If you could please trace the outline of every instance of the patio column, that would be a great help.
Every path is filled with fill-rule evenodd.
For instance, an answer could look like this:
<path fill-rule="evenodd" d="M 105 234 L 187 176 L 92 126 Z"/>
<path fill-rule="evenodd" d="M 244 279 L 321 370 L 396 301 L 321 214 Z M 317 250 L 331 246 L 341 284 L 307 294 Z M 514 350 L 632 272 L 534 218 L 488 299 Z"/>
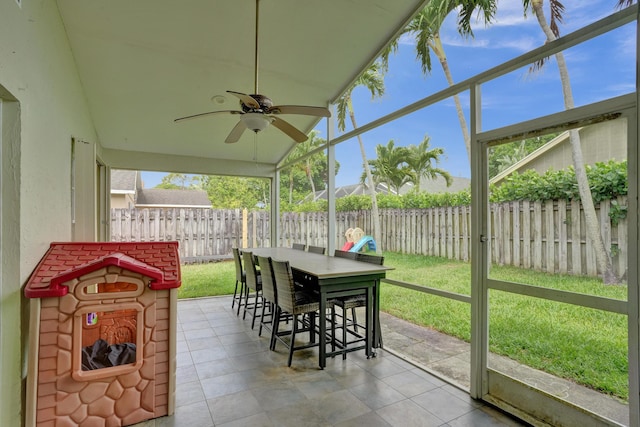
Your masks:
<path fill-rule="evenodd" d="M 334 253 L 336 246 L 336 223 L 335 200 L 335 146 L 331 142 L 334 136 L 336 111 L 335 110 L 335 106 L 330 106 L 332 113 L 331 117 L 327 119 L 327 156 L 328 168 L 327 197 L 328 205 L 327 204 L 328 213 L 327 246 L 327 254 L 331 255 Z"/>
<path fill-rule="evenodd" d="M 270 233 L 271 247 L 276 247 L 280 246 L 279 236 L 280 234 L 280 228 L 279 213 L 280 209 L 279 205 L 280 197 L 280 189 L 279 185 L 280 179 L 280 172 L 277 168 L 271 180 L 270 184 L 271 188 L 270 194 L 271 198 L 271 205 L 270 216 L 271 220 Z"/>

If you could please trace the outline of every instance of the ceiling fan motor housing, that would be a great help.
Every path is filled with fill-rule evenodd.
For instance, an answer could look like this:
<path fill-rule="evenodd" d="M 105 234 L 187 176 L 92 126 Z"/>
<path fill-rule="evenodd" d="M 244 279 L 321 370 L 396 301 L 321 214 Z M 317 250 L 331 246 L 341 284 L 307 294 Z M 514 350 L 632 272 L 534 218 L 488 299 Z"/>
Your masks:
<path fill-rule="evenodd" d="M 273 103 L 271 99 L 263 95 L 257 94 L 250 94 L 249 96 L 255 100 L 260 105 L 260 109 L 253 108 L 244 104 L 241 100 L 240 103 L 243 113 L 259 111 L 266 112 L 273 107 Z"/>

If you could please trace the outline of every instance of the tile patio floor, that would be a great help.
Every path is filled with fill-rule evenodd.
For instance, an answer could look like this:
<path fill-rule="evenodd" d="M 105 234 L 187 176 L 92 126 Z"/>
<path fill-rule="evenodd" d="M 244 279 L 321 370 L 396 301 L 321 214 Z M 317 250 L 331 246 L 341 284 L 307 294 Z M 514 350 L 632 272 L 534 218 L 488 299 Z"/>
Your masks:
<path fill-rule="evenodd" d="M 362 352 L 350 353 L 346 361 L 338 358 L 328 360 L 326 370 L 319 370 L 317 366 L 317 349 L 295 352 L 291 369 L 286 366 L 287 350 L 280 344 L 275 352 L 269 350 L 267 333 L 258 338 L 257 328 L 251 331 L 249 319 L 243 321 L 232 312 L 230 296 L 178 301 L 177 367 L 176 415 L 138 423 L 136 427 L 285 426 L 452 426 L 515 426 L 526 425 L 480 402 L 474 401 L 463 391 L 383 350 L 378 350 L 378 357 L 367 360 Z"/>

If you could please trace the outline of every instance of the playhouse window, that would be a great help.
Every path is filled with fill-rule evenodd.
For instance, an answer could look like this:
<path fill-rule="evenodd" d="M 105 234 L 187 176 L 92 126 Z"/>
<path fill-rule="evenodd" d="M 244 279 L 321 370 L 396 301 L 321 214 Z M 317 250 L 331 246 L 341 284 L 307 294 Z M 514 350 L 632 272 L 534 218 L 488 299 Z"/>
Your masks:
<path fill-rule="evenodd" d="M 140 295 L 144 292 L 144 283 L 140 280 L 128 277 L 129 281 L 119 281 L 111 283 L 86 281 L 77 288 L 76 295 L 80 300 L 101 300 L 107 298 L 107 294 L 113 294 L 113 298 L 136 297 Z"/>
<path fill-rule="evenodd" d="M 77 311 L 74 318 L 74 342 L 75 346 L 74 375 L 77 379 L 93 379 L 97 376 L 101 377 L 121 374 L 138 369 L 142 362 L 142 331 L 144 327 L 142 306 L 136 303 L 115 303 L 84 307 Z"/>

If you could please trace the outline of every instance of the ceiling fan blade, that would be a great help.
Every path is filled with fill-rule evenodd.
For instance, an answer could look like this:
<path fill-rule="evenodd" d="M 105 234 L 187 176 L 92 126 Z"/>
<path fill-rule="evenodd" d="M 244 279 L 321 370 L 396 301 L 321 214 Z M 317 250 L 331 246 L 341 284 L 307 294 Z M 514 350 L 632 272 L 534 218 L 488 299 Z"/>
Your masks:
<path fill-rule="evenodd" d="M 248 107 L 256 109 L 260 109 L 261 108 L 259 103 L 253 98 L 249 95 L 243 93 L 232 91 L 228 91 L 226 92 L 232 94 L 235 96 L 239 98 L 242 102 L 242 103 Z"/>
<path fill-rule="evenodd" d="M 217 110 L 219 111 L 214 111 L 196 114 L 175 119 L 174 122 L 179 122 L 191 119 L 198 118 L 210 115 L 221 113 L 239 114 L 243 114 L 243 112 L 242 111 L 232 110 Z"/>
<path fill-rule="evenodd" d="M 237 142 L 243 133 L 247 128 L 245 124 L 242 120 L 239 120 L 238 122 L 231 131 L 225 140 L 225 143 L 233 143 Z"/>
<path fill-rule="evenodd" d="M 268 114 L 294 114 L 307 115 L 321 117 L 330 117 L 331 115 L 330 111 L 326 108 L 322 107 L 309 106 L 289 105 L 283 105 L 279 106 L 274 106 L 268 110 Z"/>
<path fill-rule="evenodd" d="M 294 140 L 299 143 L 304 142 L 308 139 L 308 135 L 307 135 L 300 131 L 289 123 L 277 117 L 272 117 L 273 121 L 272 122 L 273 126 L 274 126 L 286 134 Z"/>

